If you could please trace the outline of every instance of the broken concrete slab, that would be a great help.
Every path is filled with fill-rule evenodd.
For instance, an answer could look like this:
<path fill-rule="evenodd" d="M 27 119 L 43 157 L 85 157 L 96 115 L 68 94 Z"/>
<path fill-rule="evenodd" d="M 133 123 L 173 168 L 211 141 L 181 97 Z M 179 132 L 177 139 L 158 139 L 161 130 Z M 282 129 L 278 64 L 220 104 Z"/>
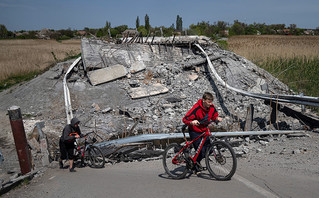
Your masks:
<path fill-rule="evenodd" d="M 105 66 L 99 53 L 99 51 L 103 45 L 105 45 L 105 43 L 103 43 L 103 41 L 92 38 L 91 39 L 85 38 L 83 38 L 81 44 L 82 57 L 85 70 L 91 68 L 101 68 L 105 67 Z"/>
<path fill-rule="evenodd" d="M 133 74 L 143 70 L 147 67 L 146 66 L 143 61 L 137 61 L 133 63 L 132 64 L 130 69 L 130 73 L 134 73 Z"/>
<path fill-rule="evenodd" d="M 28 140 L 28 145 L 32 148 L 30 149 L 37 151 L 35 152 L 40 152 L 41 151 L 41 147 L 37 140 L 33 137 L 32 139 Z"/>
<path fill-rule="evenodd" d="M 44 138 L 40 140 L 40 146 L 42 157 L 41 162 L 42 160 L 42 165 L 44 166 L 48 166 L 50 162 L 49 157 L 48 144 L 46 139 Z"/>
<path fill-rule="evenodd" d="M 188 74 L 188 78 L 193 81 L 196 81 L 198 79 L 198 75 L 194 73 L 193 73 L 189 75 Z"/>
<path fill-rule="evenodd" d="M 122 65 L 121 65 L 117 64 L 119 65 L 114 65 L 110 67 L 105 68 L 96 70 L 93 71 L 88 73 L 89 78 L 92 84 L 92 85 L 96 85 L 108 82 L 125 76 L 127 73 L 127 72 L 126 68 Z"/>
<path fill-rule="evenodd" d="M 147 87 L 143 87 L 131 88 L 130 91 L 131 91 L 130 95 L 132 99 L 136 99 L 146 97 L 160 94 L 165 93 L 166 93 L 170 90 L 161 84 L 159 83 L 157 83 L 152 85 L 151 85 Z"/>

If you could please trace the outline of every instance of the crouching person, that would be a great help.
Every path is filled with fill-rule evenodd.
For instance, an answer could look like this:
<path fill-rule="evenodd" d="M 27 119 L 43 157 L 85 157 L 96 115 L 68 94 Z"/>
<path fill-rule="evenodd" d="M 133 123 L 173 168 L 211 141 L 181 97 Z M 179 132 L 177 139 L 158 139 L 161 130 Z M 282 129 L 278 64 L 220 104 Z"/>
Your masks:
<path fill-rule="evenodd" d="M 60 138 L 59 142 L 60 152 L 60 160 L 59 158 L 60 169 L 64 169 L 62 160 L 64 160 L 68 159 L 69 161 L 69 171 L 72 172 L 76 172 L 74 164 L 74 157 L 75 159 L 74 153 L 75 145 L 74 143 L 77 138 L 84 137 L 81 133 L 79 125 L 80 121 L 76 118 L 71 119 L 71 124 L 68 124 L 64 127 L 62 135 Z"/>

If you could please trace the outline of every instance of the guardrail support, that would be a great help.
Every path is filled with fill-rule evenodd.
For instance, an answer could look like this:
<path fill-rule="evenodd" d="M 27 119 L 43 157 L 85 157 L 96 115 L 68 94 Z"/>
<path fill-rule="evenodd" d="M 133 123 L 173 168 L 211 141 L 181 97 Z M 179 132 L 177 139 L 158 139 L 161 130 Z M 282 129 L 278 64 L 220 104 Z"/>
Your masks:
<path fill-rule="evenodd" d="M 11 106 L 8 110 L 9 117 L 13 135 L 17 153 L 20 166 L 21 172 L 23 175 L 30 172 L 31 170 L 32 165 L 31 160 L 31 153 L 29 149 L 27 141 L 23 123 L 22 118 L 20 107 L 16 106 Z"/>

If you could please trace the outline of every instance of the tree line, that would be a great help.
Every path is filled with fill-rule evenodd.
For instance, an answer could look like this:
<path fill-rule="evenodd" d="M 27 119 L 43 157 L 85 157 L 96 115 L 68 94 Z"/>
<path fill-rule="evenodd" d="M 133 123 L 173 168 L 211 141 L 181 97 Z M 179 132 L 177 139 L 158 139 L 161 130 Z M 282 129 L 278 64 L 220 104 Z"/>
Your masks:
<path fill-rule="evenodd" d="M 270 35 L 274 34 L 291 35 L 302 35 L 306 34 L 315 35 L 319 35 L 319 26 L 314 30 L 306 32 L 306 30 L 298 27 L 294 24 L 290 24 L 287 28 L 285 24 L 275 24 L 267 25 L 264 23 L 259 23 L 247 24 L 236 20 L 231 24 L 224 21 L 218 21 L 211 24 L 209 21 L 201 21 L 196 24 L 192 24 L 187 28 L 183 28 L 182 16 L 177 15 L 175 25 L 174 23 L 169 27 L 159 26 L 161 27 L 151 27 L 149 15 L 147 13 L 144 18 L 144 24 L 142 26 L 138 15 L 137 15 L 135 28 L 130 28 L 136 30 L 143 36 L 154 36 L 152 35 L 161 36 L 184 35 L 202 35 L 214 38 L 231 36 L 236 35 L 250 35 L 263 34 Z M 105 26 L 101 28 L 94 29 L 86 27 L 81 31 L 68 29 L 56 30 L 58 31 L 52 30 L 47 31 L 48 37 L 52 39 L 60 40 L 72 38 L 79 36 L 83 36 L 83 34 L 89 35 L 93 35 L 97 37 L 110 37 L 115 38 L 122 37 L 122 33 L 129 28 L 127 25 L 123 25 L 112 27 L 110 21 L 106 21 Z M 26 39 L 33 39 L 41 37 L 40 31 L 24 31 L 14 32 L 8 31 L 4 25 L 0 23 L 0 38 L 3 39 L 13 38 Z"/>

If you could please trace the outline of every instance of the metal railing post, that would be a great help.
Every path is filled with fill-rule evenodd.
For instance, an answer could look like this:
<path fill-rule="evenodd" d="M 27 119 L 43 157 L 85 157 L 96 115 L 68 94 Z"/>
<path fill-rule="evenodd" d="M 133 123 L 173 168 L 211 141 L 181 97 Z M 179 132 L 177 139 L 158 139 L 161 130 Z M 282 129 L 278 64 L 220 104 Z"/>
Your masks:
<path fill-rule="evenodd" d="M 20 107 L 16 106 L 11 106 L 8 110 L 9 117 L 13 135 L 17 153 L 20 166 L 21 172 L 23 175 L 31 171 L 32 164 L 31 161 L 31 153 L 29 150 L 23 123 L 22 118 Z"/>

